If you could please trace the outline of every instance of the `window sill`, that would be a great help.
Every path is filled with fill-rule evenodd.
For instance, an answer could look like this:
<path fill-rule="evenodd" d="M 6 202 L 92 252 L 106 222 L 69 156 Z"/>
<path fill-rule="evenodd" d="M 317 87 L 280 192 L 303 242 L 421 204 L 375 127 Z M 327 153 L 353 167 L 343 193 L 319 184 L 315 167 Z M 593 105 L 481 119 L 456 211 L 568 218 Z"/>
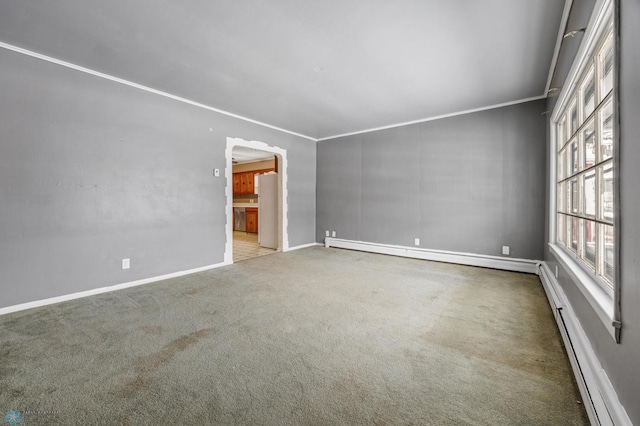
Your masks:
<path fill-rule="evenodd" d="M 562 248 L 555 244 L 549 242 L 550 251 L 566 271 L 576 286 L 581 292 L 589 303 L 602 322 L 606 329 L 617 342 L 617 331 L 613 321 L 613 300 L 612 296 L 602 289 L 598 283 L 585 271 L 577 264 L 577 260 L 563 250 Z"/>

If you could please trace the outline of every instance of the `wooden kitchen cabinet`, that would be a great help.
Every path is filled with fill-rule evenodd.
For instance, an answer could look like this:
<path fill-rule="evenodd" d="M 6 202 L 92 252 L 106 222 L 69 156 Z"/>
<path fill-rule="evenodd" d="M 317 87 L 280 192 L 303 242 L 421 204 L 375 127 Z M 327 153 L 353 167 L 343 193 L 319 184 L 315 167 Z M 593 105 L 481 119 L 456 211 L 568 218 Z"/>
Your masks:
<path fill-rule="evenodd" d="M 247 194 L 253 194 L 254 192 L 254 180 L 255 172 L 251 171 L 249 172 L 245 172 L 247 176 L 246 179 L 247 182 L 246 191 Z"/>
<path fill-rule="evenodd" d="M 256 170 L 244 172 L 239 172 L 233 173 L 233 195 L 248 194 L 254 194 L 255 190 L 255 175 L 269 172 L 275 170 L 272 168 L 270 169 L 266 169 Z"/>
<path fill-rule="evenodd" d="M 258 233 L 258 208 L 246 208 L 246 233 Z"/>
<path fill-rule="evenodd" d="M 234 173 L 233 176 L 233 194 L 240 194 L 241 188 L 241 186 L 240 173 Z"/>
<path fill-rule="evenodd" d="M 241 186 L 240 190 L 240 194 L 246 194 L 248 193 L 247 188 L 247 176 L 248 176 L 247 172 L 241 172 L 243 173 L 239 173 L 240 177 Z"/>

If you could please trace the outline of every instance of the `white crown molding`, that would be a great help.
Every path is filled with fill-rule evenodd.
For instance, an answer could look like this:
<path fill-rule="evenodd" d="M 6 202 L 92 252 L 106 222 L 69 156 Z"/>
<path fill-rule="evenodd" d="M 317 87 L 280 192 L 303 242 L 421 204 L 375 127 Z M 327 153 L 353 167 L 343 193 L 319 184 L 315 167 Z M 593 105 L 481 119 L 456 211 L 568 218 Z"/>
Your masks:
<path fill-rule="evenodd" d="M 420 248 L 349 240 L 327 237 L 325 240 L 325 247 L 334 247 L 389 255 L 442 262 L 512 271 L 535 274 L 539 272 L 540 261 L 534 260 L 502 257 L 470 253 L 435 250 Z"/>
<path fill-rule="evenodd" d="M 492 105 L 440 115 L 421 119 L 368 129 L 347 133 L 316 139 L 318 142 L 328 140 L 349 136 L 372 132 L 410 125 L 447 118 L 495 109 L 508 106 L 534 101 L 547 98 L 546 94 L 543 95 Z"/>
<path fill-rule="evenodd" d="M 192 269 L 172 273 L 110 286 L 93 289 L 36 301 L 29 302 L 2 308 L 0 308 L 0 315 L 3 315 L 28 309 L 49 305 L 100 294 L 124 289 L 182 276 L 205 271 L 228 265 L 227 261 L 220 263 Z"/>
<path fill-rule="evenodd" d="M 68 68 L 108 80 L 161 96 L 194 106 L 251 123 L 268 128 L 317 142 L 316 138 L 311 137 L 262 122 L 229 112 L 198 102 L 162 91 L 94 70 L 61 60 L 45 55 L 25 49 L 2 42 L 0 42 L 0 47 L 8 50 Z"/>
<path fill-rule="evenodd" d="M 343 137 L 382 130 L 446 118 L 478 112 L 519 104 L 546 98 L 546 91 L 543 95 L 522 99 L 466 110 L 410 121 L 336 135 L 320 138 L 316 138 L 275 126 L 233 113 L 182 97 L 162 91 L 127 80 L 94 70 L 49 56 L 6 43 L 0 41 L 0 47 L 10 51 L 28 56 L 91 75 L 171 99 L 197 107 L 278 131 L 316 142 Z"/>

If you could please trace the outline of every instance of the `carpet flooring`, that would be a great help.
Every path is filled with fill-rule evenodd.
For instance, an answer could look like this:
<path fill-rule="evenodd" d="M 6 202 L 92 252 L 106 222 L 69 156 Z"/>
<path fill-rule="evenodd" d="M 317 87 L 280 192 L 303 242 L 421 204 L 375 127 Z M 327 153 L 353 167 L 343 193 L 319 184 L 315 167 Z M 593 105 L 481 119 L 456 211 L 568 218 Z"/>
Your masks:
<path fill-rule="evenodd" d="M 0 410 L 19 410 L 23 424 L 132 425 L 214 424 L 233 425 L 587 425 L 588 421 L 560 337 L 538 277 L 530 275 L 320 247 L 255 258 L 210 271 L 11 314 L 0 317 Z"/>

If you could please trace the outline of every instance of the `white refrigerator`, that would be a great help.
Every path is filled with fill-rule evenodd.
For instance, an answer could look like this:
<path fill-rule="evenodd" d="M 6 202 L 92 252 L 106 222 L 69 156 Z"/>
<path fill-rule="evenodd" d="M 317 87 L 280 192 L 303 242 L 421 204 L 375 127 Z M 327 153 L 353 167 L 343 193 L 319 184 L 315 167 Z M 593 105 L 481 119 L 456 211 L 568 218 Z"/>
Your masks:
<path fill-rule="evenodd" d="M 260 246 L 274 249 L 278 249 L 278 175 L 274 173 L 272 174 L 265 174 L 257 176 L 258 180 L 258 197 L 259 201 L 258 208 L 258 241 Z"/>

